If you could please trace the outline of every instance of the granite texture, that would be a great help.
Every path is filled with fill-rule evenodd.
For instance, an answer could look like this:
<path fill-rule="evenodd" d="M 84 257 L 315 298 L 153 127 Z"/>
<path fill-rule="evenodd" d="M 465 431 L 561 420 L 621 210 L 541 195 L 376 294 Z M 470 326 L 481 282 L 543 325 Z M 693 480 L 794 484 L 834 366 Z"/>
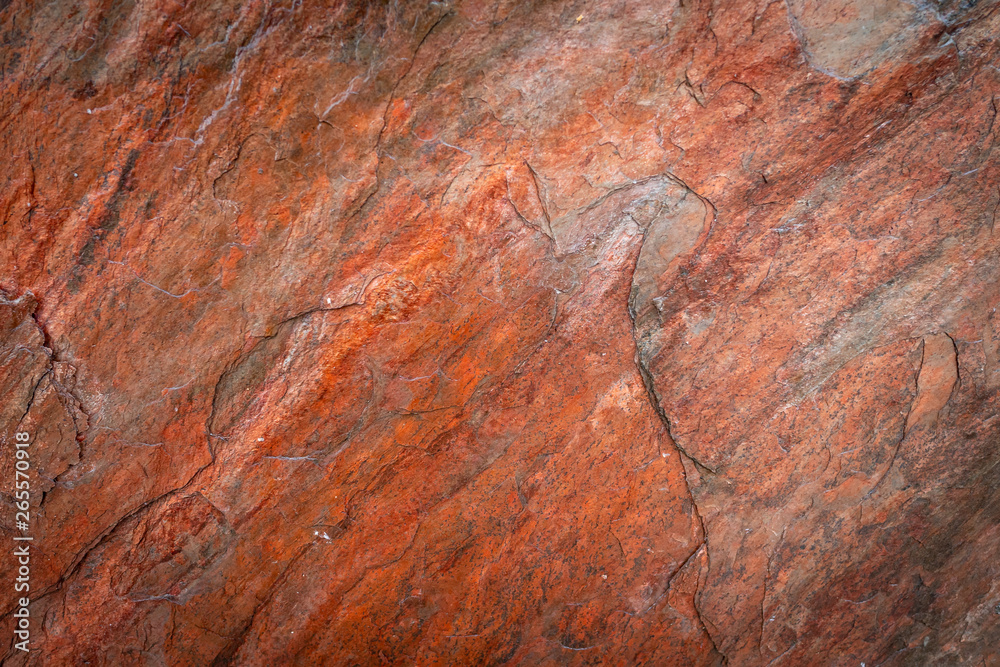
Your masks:
<path fill-rule="evenodd" d="M 1000 251 L 994 225 L 1000 202 L 1000 158 L 993 158 L 1000 87 L 1000 6 L 996 2 L 859 0 L 312 2 L 308 0 L 85 0 L 79 3 L 0 0 L 0 437 L 0 540 L 14 544 L 13 432 L 32 433 L 32 652 L 13 649 L 14 586 L 0 585 L 0 655 L 8 665 L 1000 665 Z M 14 579 L 14 559 L 0 561 L 0 581 Z"/>

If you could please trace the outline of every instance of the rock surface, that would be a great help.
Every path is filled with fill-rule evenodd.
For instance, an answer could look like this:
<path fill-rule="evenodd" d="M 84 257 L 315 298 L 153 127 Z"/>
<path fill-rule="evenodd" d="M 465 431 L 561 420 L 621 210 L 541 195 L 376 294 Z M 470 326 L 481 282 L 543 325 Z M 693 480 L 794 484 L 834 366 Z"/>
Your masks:
<path fill-rule="evenodd" d="M 1000 665 L 1000 338 L 999 159 L 993 157 L 1000 86 L 1000 11 L 996 2 L 819 0 L 381 2 L 105 0 L 47 3 L 0 1 L 0 180 L 0 337 L 2 540 L 14 544 L 14 431 L 32 433 L 32 653 L 14 650 L 13 585 L 2 588 L 4 664 L 93 665 L 463 664 L 836 665 Z M 6 556 L 0 574 L 11 582 L 17 565 Z"/>

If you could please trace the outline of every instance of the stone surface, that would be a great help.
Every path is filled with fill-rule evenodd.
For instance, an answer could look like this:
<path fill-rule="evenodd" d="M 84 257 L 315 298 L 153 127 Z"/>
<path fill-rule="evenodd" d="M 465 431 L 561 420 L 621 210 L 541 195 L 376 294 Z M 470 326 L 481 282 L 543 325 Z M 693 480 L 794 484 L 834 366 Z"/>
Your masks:
<path fill-rule="evenodd" d="M 88 665 L 464 664 L 837 665 L 1000 664 L 1000 424 L 996 421 L 1000 383 L 997 115 L 1000 14 L 994 2 L 904 1 L 406 2 L 96 0 L 46 3 L 0 2 L 0 140 L 5 158 L 0 194 L 0 365 L 4 543 L 14 544 L 13 432 L 32 433 L 32 653 L 13 649 L 13 585 L 0 595 L 5 664 Z M 9 555 L 0 564 L 3 581 L 12 581 L 17 566 Z"/>

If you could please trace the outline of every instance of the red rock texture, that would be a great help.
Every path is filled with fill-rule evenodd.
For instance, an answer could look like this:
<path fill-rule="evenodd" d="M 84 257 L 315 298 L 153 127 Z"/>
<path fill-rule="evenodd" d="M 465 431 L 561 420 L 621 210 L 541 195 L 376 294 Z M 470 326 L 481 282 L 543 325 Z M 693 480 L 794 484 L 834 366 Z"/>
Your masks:
<path fill-rule="evenodd" d="M 14 544 L 14 431 L 32 433 L 31 653 L 13 648 L 14 586 L 1 586 L 3 663 L 50 665 L 550 665 L 1000 665 L 1000 359 L 997 116 L 1000 87 L 1000 13 L 995 2 L 818 0 L 381 2 L 94 0 L 81 3 L 2 0 L 0 12 L 0 141 L 5 159 L 0 196 L 1 540 Z M 12 582 L 17 565 L 9 555 L 0 562 L 0 579 Z"/>

